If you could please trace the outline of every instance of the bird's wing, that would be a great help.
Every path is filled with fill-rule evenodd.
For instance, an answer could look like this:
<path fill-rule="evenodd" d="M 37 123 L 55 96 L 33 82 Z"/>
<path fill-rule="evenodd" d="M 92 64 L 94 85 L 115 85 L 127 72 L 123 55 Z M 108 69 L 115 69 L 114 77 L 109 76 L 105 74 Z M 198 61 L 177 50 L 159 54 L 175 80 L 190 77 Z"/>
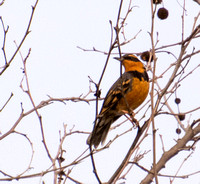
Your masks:
<path fill-rule="evenodd" d="M 116 111 L 116 107 L 120 99 L 123 98 L 123 93 L 124 95 L 132 88 L 132 84 L 133 76 L 132 78 L 130 74 L 124 73 L 112 86 L 108 92 L 104 100 L 104 102 L 100 114 L 99 112 L 99 116 L 97 119 L 94 129 L 92 133 L 88 138 L 87 142 L 88 144 L 92 144 L 96 147 L 98 146 L 100 142 L 104 142 L 108 133 L 110 127 L 113 122 L 118 119 L 121 115 Z"/>
<path fill-rule="evenodd" d="M 115 108 L 118 102 L 123 96 L 124 95 L 132 89 L 132 83 L 133 77 L 128 73 L 124 73 L 113 85 L 108 92 L 104 100 L 104 102 L 101 111 L 99 115 L 102 115 L 109 111 L 111 114 L 115 112 Z"/>

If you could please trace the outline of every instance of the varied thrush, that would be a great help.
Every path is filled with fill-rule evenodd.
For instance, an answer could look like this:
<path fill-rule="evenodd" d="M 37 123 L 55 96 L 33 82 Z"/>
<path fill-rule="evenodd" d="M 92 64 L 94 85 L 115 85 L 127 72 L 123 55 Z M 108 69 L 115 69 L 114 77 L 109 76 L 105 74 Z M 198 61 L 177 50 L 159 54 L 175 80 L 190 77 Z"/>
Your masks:
<path fill-rule="evenodd" d="M 119 78 L 112 86 L 108 92 L 104 100 L 102 108 L 99 114 L 96 119 L 94 128 L 87 140 L 87 144 L 92 145 L 96 148 L 99 144 L 104 142 L 105 140 L 111 125 L 114 122 L 120 117 L 125 114 L 131 112 L 143 103 L 146 98 L 148 94 L 149 88 L 149 78 L 145 68 L 141 61 L 135 56 L 131 54 L 126 54 L 119 58 L 114 58 L 120 61 L 125 68 L 125 71 Z"/>

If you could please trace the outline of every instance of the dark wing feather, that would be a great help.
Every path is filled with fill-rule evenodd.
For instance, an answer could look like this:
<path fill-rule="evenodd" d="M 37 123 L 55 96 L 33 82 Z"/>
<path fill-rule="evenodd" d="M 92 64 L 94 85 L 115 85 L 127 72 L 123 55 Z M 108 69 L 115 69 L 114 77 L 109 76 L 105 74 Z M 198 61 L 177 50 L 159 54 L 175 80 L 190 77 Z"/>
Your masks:
<path fill-rule="evenodd" d="M 128 73 L 124 73 L 113 85 L 108 92 L 104 100 L 104 101 L 100 114 L 99 114 L 100 116 L 107 113 L 108 111 L 110 114 L 115 113 L 113 114 L 117 113 L 113 111 L 115 111 L 115 108 L 118 102 L 123 96 L 122 94 L 125 94 L 131 90 L 132 88 L 132 82 L 133 78 L 132 74 L 127 72 Z M 123 93 L 122 92 L 123 90 Z"/>
<path fill-rule="evenodd" d="M 119 114 L 116 109 L 116 107 L 119 101 L 123 96 L 122 94 L 126 94 L 128 92 L 132 89 L 132 83 L 134 75 L 133 73 L 127 72 L 126 72 L 115 82 L 108 92 L 104 100 L 104 102 L 101 110 L 96 121 L 96 123 L 93 131 L 88 138 L 87 143 L 88 144 L 93 145 L 96 147 L 98 146 L 100 142 L 104 142 L 108 133 L 109 130 L 112 123 L 118 119 L 122 114 Z"/>

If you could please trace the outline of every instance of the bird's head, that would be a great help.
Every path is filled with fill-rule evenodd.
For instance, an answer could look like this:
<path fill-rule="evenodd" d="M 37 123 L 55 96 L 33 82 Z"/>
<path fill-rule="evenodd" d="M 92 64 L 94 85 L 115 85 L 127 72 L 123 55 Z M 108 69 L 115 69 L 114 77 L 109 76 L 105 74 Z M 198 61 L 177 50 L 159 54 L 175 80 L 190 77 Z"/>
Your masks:
<path fill-rule="evenodd" d="M 120 58 L 115 57 L 114 59 L 118 60 L 118 61 L 122 62 L 122 64 L 125 68 L 125 72 L 132 71 L 136 70 L 140 72 L 144 72 L 144 65 L 142 63 L 135 55 L 131 54 L 126 54 L 124 55 Z"/>

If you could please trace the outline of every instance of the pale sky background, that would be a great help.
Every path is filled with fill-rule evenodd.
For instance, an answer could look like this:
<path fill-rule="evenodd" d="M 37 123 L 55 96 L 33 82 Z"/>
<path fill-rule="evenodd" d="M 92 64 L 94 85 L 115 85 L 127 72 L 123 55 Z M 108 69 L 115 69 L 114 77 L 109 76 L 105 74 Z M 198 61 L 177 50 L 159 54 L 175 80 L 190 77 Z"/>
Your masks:
<path fill-rule="evenodd" d="M 87 94 L 89 87 L 88 75 L 96 82 L 98 82 L 107 56 L 96 52 L 84 52 L 76 47 L 78 46 L 88 50 L 94 48 L 107 52 L 110 45 L 111 30 L 109 20 L 115 25 L 120 1 L 114 0 L 78 0 L 74 1 L 64 0 L 55 1 L 51 0 L 40 0 L 34 15 L 30 33 L 21 49 L 24 59 L 31 47 L 31 53 L 27 62 L 27 69 L 31 92 L 36 105 L 42 101 L 48 99 L 47 95 L 54 97 L 76 97 Z M 39 110 L 42 116 L 47 143 L 51 153 L 56 154 L 59 143 L 59 130 L 63 131 L 63 123 L 67 125 L 67 131 L 74 127 L 74 130 L 91 131 L 95 115 L 95 103 L 91 101 L 90 105 L 84 102 L 66 102 L 66 105 L 57 102 Z M 1 91 L 0 108 L 13 92 L 14 96 L 0 115 L 0 131 L 3 135 L 13 124 L 19 116 L 21 111 L 21 101 L 25 111 L 31 110 L 32 106 L 28 97 L 19 87 L 23 76 L 22 69 L 22 61 L 19 53 L 12 64 L 0 78 Z M 136 0 L 132 2 L 133 10 L 127 20 L 128 25 L 124 28 L 127 39 L 133 38 L 141 30 L 136 39 L 122 48 L 122 52 L 131 52 L 135 53 L 142 52 L 151 48 L 151 44 L 149 34 L 151 26 L 150 1 Z M 16 1 L 6 0 L 0 8 L 0 15 L 3 19 L 5 26 L 9 25 L 9 30 L 6 41 L 6 52 L 9 60 L 16 47 L 13 41 L 19 43 L 25 32 L 31 13 L 31 5 L 35 4 L 35 0 L 20 0 Z M 0 170 L 14 176 L 24 171 L 30 161 L 31 149 L 28 141 L 21 136 L 14 134 L 0 141 Z M 137 131 L 133 130 L 119 139 L 108 149 L 95 156 L 97 170 L 102 181 L 107 181 L 116 169 L 127 152 Z M 163 6 L 169 10 L 169 18 L 162 21 L 155 17 L 155 31 L 159 31 L 159 41 L 158 46 L 175 43 L 181 40 L 181 18 L 183 1 L 165 1 Z M 27 174 L 43 171 L 51 165 L 42 144 L 39 123 L 35 113 L 33 113 L 21 121 L 16 130 L 28 135 L 33 144 L 34 156 L 31 166 L 35 169 L 30 170 Z M 184 112 L 199 106 L 200 102 L 199 71 L 198 68 L 192 76 L 188 77 L 177 92 L 182 101 L 179 109 Z M 177 124 L 172 116 L 162 116 L 156 119 L 157 135 L 162 134 L 166 151 L 170 148 L 178 137 L 175 131 Z M 88 135 L 75 135 L 67 137 L 62 147 L 66 150 L 64 164 L 69 163 L 79 155 L 87 148 L 86 141 Z M 93 173 L 90 157 L 72 169 L 71 177 L 85 183 L 92 184 L 97 182 Z M 107 91 L 120 74 L 120 64 L 111 57 L 101 85 L 103 98 Z M 200 9 L 198 4 L 191 0 L 186 2 L 185 27 L 185 38 L 191 33 L 193 22 Z M 178 175 L 188 174 L 193 172 L 200 171 L 200 147 L 198 143 L 195 152 L 184 165 Z M 189 152 L 182 152 L 166 164 L 166 170 L 161 170 L 161 174 L 174 174 Z M 127 180 L 121 180 L 121 182 L 137 184 L 147 174 L 135 166 L 127 176 Z M 174 57 L 161 52 L 158 56 L 158 64 L 157 75 L 163 72 L 169 64 L 175 61 Z M 42 183 L 43 179 L 47 183 L 52 183 L 54 175 L 48 174 L 41 178 L 37 177 L 30 180 L 11 181 L 12 183 L 29 184 Z M 200 184 L 200 173 L 185 180 L 176 178 L 173 184 Z M 131 123 L 127 123 L 109 134 L 107 141 L 131 127 Z M 150 151 L 139 163 L 149 169 L 152 163 L 152 151 Z M 152 135 L 142 143 L 140 152 L 152 150 Z M 190 117 L 186 115 L 185 126 L 194 119 L 199 118 L 199 110 Z M 189 64 L 187 72 L 196 66 L 199 61 L 199 54 Z M 157 155 L 159 160 L 162 152 L 159 136 L 157 142 L 158 146 Z M 168 178 L 159 177 L 159 183 L 170 183 Z M 177 56 L 179 52 L 179 47 L 173 47 L 169 49 Z M 193 45 L 199 50 L 199 44 L 195 40 L 188 51 L 192 50 Z M 171 99 L 173 111 L 177 112 L 177 106 L 173 103 L 174 95 Z M 0 43 L 2 46 L 3 32 L 0 24 Z M 162 87 L 166 83 L 167 77 L 159 80 Z M 127 11 L 128 4 L 124 3 L 122 15 Z M 4 65 L 2 51 L 0 57 L 0 65 Z M 140 119 L 144 112 L 144 110 L 135 117 Z M 88 98 L 95 98 L 91 94 Z M 153 133 L 150 128 L 149 134 Z M 0 178 L 4 177 L 1 173 Z"/>

